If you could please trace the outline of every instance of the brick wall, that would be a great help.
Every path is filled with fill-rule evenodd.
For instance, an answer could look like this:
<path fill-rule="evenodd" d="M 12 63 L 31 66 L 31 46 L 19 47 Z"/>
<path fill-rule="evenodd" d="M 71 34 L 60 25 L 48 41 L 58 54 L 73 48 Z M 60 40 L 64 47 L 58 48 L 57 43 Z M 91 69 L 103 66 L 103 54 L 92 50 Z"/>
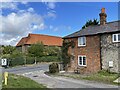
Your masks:
<path fill-rule="evenodd" d="M 74 55 L 75 56 L 73 61 L 72 59 L 71 62 L 68 68 L 68 71 L 72 71 L 73 72 L 77 67 L 79 68 L 81 73 L 93 73 L 99 71 L 101 69 L 100 65 L 101 67 L 100 60 L 100 36 L 96 35 L 97 36 L 86 36 L 86 46 L 82 47 L 79 47 L 78 44 L 78 38 L 72 38 L 73 41 L 74 39 L 75 44 L 75 48 L 71 49 L 73 48 L 69 48 L 69 53 Z M 86 67 L 80 66 L 78 64 L 78 55 L 86 55 L 87 65 Z"/>

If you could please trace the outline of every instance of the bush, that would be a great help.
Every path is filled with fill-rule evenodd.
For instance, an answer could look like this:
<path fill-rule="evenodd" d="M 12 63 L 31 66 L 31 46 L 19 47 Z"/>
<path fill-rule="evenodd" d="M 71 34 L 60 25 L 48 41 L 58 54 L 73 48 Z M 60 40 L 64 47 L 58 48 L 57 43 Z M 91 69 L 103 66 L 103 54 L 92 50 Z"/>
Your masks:
<path fill-rule="evenodd" d="M 58 73 L 59 72 L 59 68 L 58 63 L 53 63 L 49 65 L 49 72 L 52 73 Z"/>

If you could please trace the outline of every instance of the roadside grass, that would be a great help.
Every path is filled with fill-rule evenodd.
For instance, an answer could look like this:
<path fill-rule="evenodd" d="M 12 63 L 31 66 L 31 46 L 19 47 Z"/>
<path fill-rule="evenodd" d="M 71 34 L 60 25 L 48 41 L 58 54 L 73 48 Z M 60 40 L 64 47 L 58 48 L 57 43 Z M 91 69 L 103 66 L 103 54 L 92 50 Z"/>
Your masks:
<path fill-rule="evenodd" d="M 110 73 L 106 71 L 99 71 L 98 73 L 90 75 L 90 76 L 83 77 L 83 79 L 96 81 L 101 82 L 107 83 L 110 84 L 117 84 L 112 81 L 116 80 L 119 76 L 117 73 Z"/>
<path fill-rule="evenodd" d="M 117 79 L 119 76 L 119 74 L 115 73 L 110 73 L 104 70 L 102 70 L 97 73 L 92 74 L 88 75 L 76 74 L 70 73 L 72 74 L 68 73 L 59 73 L 53 74 L 47 73 L 48 75 L 59 76 L 63 76 L 76 79 L 83 80 L 87 80 L 92 81 L 105 83 L 109 84 L 120 85 L 120 83 L 114 83 L 113 81 Z"/>
<path fill-rule="evenodd" d="M 46 89 L 46 86 L 42 85 L 43 84 L 38 84 L 38 83 L 28 78 L 22 76 L 11 74 L 9 74 L 8 80 L 8 84 L 6 87 L 3 82 L 2 88 L 3 86 L 3 89 L 8 88 L 33 88 Z"/>

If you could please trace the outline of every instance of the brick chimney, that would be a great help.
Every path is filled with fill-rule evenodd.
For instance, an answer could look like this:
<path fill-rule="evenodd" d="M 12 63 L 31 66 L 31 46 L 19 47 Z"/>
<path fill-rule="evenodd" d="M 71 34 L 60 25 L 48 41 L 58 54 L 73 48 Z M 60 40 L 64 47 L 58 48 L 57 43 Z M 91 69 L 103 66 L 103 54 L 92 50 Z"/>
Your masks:
<path fill-rule="evenodd" d="M 107 14 L 105 12 L 105 8 L 102 8 L 101 11 L 100 15 L 99 13 L 100 19 L 100 25 L 105 25 L 106 24 L 106 20 Z"/>

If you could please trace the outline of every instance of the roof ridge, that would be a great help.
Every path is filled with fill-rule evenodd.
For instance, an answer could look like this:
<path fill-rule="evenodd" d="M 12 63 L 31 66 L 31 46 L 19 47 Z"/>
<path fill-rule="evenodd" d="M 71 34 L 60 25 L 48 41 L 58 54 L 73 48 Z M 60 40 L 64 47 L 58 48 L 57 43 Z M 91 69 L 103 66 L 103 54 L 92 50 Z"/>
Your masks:
<path fill-rule="evenodd" d="M 93 27 L 100 26 L 105 26 L 103 25 L 97 24 L 99 25 L 91 25 L 85 28 L 85 29 L 89 27 Z M 108 22 L 104 25 L 117 22 L 120 22 L 120 20 L 118 20 L 116 21 Z M 81 30 L 82 30 L 82 29 L 81 28 Z"/>
<path fill-rule="evenodd" d="M 55 36 L 43 34 L 37 34 L 29 33 L 28 37 L 30 35 L 34 35 L 43 36 L 47 36 L 52 37 L 61 38 L 63 38 L 59 36 Z"/>
<path fill-rule="evenodd" d="M 62 46 L 62 37 L 51 36 L 47 35 L 35 34 L 30 34 L 26 37 L 23 37 L 19 42 L 17 45 L 17 46 L 21 46 L 21 45 L 23 41 L 24 46 L 26 44 L 33 44 L 40 41 L 41 42 L 42 41 L 44 45 L 53 46 Z"/>
<path fill-rule="evenodd" d="M 84 35 L 93 35 L 93 34 L 105 33 L 105 32 L 109 32 L 110 33 L 110 32 L 116 32 L 119 31 L 116 26 L 116 25 L 119 26 L 118 24 L 120 22 L 120 20 L 109 22 L 104 25 L 100 25 L 99 23 L 98 25 L 92 25 L 92 26 L 89 26 L 83 29 L 82 28 L 80 30 L 73 33 L 63 37 L 63 40 L 64 38 L 70 38 L 70 37 L 80 36 L 81 35 L 81 36 L 84 36 Z M 110 30 L 108 30 L 109 28 Z M 107 27 L 110 27 L 110 28 Z M 116 22 L 118 22 L 116 23 Z M 105 28 L 106 27 L 106 28 Z M 96 28 L 97 28 L 97 29 Z M 110 28 L 111 28 L 111 29 Z M 95 31 L 94 31 L 95 30 Z M 98 31 L 99 30 L 99 31 Z"/>
<path fill-rule="evenodd" d="M 106 24 L 117 22 L 120 22 L 120 20 L 116 20 L 116 21 L 107 22 Z"/>

